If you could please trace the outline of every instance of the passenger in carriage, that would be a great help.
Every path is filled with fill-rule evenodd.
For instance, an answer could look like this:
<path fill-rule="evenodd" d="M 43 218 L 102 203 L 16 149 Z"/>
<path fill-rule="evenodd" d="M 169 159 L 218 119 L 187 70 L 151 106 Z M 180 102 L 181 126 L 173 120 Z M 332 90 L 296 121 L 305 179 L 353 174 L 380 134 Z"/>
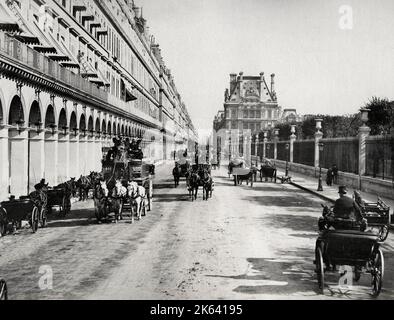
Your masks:
<path fill-rule="evenodd" d="M 333 210 L 334 215 L 334 219 L 338 219 L 345 220 L 358 223 L 361 227 L 361 231 L 365 231 L 366 227 L 366 220 L 362 217 L 361 210 L 357 203 L 350 197 L 346 196 L 347 192 L 346 186 L 339 186 L 339 192 L 340 198 L 336 200 Z"/>
<path fill-rule="evenodd" d="M 41 179 L 40 183 L 37 184 L 33 187 L 37 190 L 35 191 L 39 191 L 45 187 L 46 187 L 49 185 L 45 183 L 46 181 L 45 179 Z"/>

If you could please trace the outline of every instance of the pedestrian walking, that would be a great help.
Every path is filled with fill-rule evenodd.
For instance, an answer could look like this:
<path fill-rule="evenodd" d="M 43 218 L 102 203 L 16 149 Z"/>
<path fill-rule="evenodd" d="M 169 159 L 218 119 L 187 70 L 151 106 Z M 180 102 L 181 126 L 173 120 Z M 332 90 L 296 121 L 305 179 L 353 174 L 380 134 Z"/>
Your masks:
<path fill-rule="evenodd" d="M 333 181 L 334 184 L 338 184 L 338 169 L 336 164 L 335 163 L 332 167 Z"/>

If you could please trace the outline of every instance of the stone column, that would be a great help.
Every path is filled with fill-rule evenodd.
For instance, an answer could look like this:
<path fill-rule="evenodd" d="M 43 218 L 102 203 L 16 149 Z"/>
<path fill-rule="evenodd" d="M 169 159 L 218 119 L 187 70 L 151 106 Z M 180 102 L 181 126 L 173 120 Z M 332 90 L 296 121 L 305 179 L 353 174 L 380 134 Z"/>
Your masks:
<path fill-rule="evenodd" d="M 266 156 L 266 151 L 268 139 L 267 138 L 267 133 L 265 130 L 264 134 L 263 145 L 263 157 L 265 160 Z"/>
<path fill-rule="evenodd" d="M 81 136 L 80 134 L 79 145 L 79 160 L 80 158 L 79 165 L 79 169 L 80 175 L 84 175 L 82 176 L 88 175 L 88 139 L 86 135 L 82 134 Z"/>
<path fill-rule="evenodd" d="M 259 145 L 259 136 L 260 135 L 256 134 L 255 147 L 255 155 L 257 160 L 256 161 L 260 160 L 259 159 L 259 151 L 258 153 L 259 149 L 258 147 Z"/>
<path fill-rule="evenodd" d="M 0 127 L 0 201 L 8 200 L 9 194 L 9 145 L 8 128 Z"/>
<path fill-rule="evenodd" d="M 295 133 L 296 127 L 295 125 L 291 125 L 290 145 L 290 151 L 289 162 L 292 163 L 294 163 L 293 162 L 294 156 L 293 158 L 294 152 L 294 143 L 296 139 L 296 137 Z"/>
<path fill-rule="evenodd" d="M 43 131 L 39 132 L 35 132 L 31 131 L 29 140 L 30 146 L 29 151 L 30 149 L 29 170 L 29 190 L 31 193 L 34 189 L 34 185 L 40 182 L 40 180 L 44 177 L 45 173 L 45 132 Z"/>
<path fill-rule="evenodd" d="M 314 165 L 316 169 L 318 169 L 320 164 L 320 156 L 319 143 L 323 136 L 323 134 L 320 130 L 322 129 L 321 122 L 324 120 L 320 119 L 316 119 L 316 127 L 317 131 L 315 134 L 315 158 Z"/>
<path fill-rule="evenodd" d="M 274 138 L 274 160 L 278 159 L 277 158 L 277 146 L 279 139 L 279 129 L 275 129 L 274 132 L 275 137 Z"/>
<path fill-rule="evenodd" d="M 59 183 L 63 183 L 70 179 L 70 134 L 67 130 L 64 134 L 59 135 L 58 146 L 58 179 Z"/>
<path fill-rule="evenodd" d="M 95 145 L 96 147 L 96 139 L 94 136 L 90 135 L 87 141 L 88 145 L 87 165 L 87 174 L 91 173 L 90 172 L 95 170 L 96 152 Z"/>
<path fill-rule="evenodd" d="M 10 150 L 9 148 L 10 155 L 9 153 L 10 164 L 9 162 L 10 170 L 10 184 L 11 188 L 10 193 L 17 198 L 21 196 L 26 196 L 28 193 L 28 161 L 29 157 L 28 150 L 28 131 L 23 131 L 19 133 L 17 130 L 10 130 L 9 134 L 9 142 Z"/>
<path fill-rule="evenodd" d="M 80 156 L 79 139 L 79 135 L 76 130 L 76 132 L 71 135 L 70 138 L 70 148 L 69 155 L 70 173 L 70 177 L 76 178 L 77 179 L 79 178 L 81 174 L 80 169 Z"/>
<path fill-rule="evenodd" d="M 58 185 L 58 134 L 56 131 L 53 133 L 48 133 L 48 131 L 45 135 L 45 177 L 46 181 L 50 186 L 54 186 Z"/>
<path fill-rule="evenodd" d="M 361 120 L 363 121 L 363 125 L 359 128 L 358 136 L 359 140 L 359 175 L 360 177 L 366 174 L 366 139 L 369 135 L 371 131 L 371 130 L 366 124 L 368 121 L 368 115 L 369 109 L 364 108 L 360 110 L 361 112 Z M 361 185 L 361 180 L 360 183 Z"/>

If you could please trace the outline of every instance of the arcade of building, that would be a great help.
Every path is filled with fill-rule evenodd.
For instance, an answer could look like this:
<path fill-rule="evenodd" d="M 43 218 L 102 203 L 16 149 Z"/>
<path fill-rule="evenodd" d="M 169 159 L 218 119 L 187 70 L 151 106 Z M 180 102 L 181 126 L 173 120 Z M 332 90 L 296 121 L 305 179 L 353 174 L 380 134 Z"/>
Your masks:
<path fill-rule="evenodd" d="M 103 23 L 103 19 L 96 23 L 77 15 L 100 7 L 104 17 L 103 1 L 38 1 L 29 0 L 25 2 L 13 1 L 0 5 L 0 53 L 0 200 L 7 199 L 11 194 L 17 197 L 25 195 L 34 190 L 34 185 L 44 177 L 52 187 L 71 178 L 101 170 L 102 148 L 110 146 L 114 136 L 141 138 L 145 156 L 155 161 L 170 159 L 173 150 L 192 148 L 198 137 L 186 109 L 175 86 L 170 72 L 165 66 L 157 45 L 152 38 L 147 42 L 147 31 L 136 28 L 132 29 L 138 37 L 140 48 L 146 48 L 147 43 L 152 49 L 146 57 L 146 52 L 133 51 L 137 58 L 145 55 L 144 59 L 130 69 L 139 68 L 134 79 L 134 72 L 128 72 L 127 65 L 118 64 L 119 59 L 107 52 L 91 70 L 87 70 L 87 61 L 75 60 L 71 52 L 60 51 L 59 43 L 45 43 L 40 36 L 26 35 L 29 20 L 34 14 L 34 4 L 45 3 L 44 11 L 52 17 L 55 10 L 69 9 L 71 15 L 57 16 L 56 21 L 68 25 L 69 31 L 79 35 L 78 45 L 82 48 L 81 36 L 88 40 L 87 31 Z M 108 1 L 108 13 L 121 11 L 122 17 L 141 22 L 141 14 L 132 1 Z M 145 81 L 139 81 L 137 75 L 145 72 Z M 104 77 L 99 69 L 102 63 L 105 67 Z M 117 24 L 115 17 L 106 27 Z M 125 56 L 126 47 L 120 48 Z M 58 53 L 49 57 L 52 50 Z M 68 59 L 58 58 L 68 54 Z M 100 35 L 108 35 L 107 30 Z M 90 77 L 89 72 L 97 74 Z M 128 39 L 123 40 L 127 45 Z"/>

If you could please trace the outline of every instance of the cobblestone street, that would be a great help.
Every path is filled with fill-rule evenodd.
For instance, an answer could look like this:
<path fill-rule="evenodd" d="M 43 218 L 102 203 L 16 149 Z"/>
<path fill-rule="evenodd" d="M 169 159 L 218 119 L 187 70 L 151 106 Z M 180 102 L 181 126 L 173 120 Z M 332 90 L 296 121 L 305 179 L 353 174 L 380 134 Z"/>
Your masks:
<path fill-rule="evenodd" d="M 359 283 L 352 287 L 338 287 L 339 273 L 327 275 L 329 289 L 324 297 L 318 294 L 313 262 L 315 241 L 317 234 L 317 220 L 321 213 L 322 200 L 287 184 L 264 182 L 255 183 L 253 188 L 245 185 L 236 188 L 226 174 L 226 170 L 214 171 L 215 189 L 212 199 L 203 203 L 201 190 L 197 202 L 190 201 L 183 181 L 176 190 L 169 175 L 170 166 L 164 165 L 158 169 L 155 185 L 154 210 L 141 220 L 131 224 L 127 215 L 120 223 L 96 224 L 92 201 L 75 204 L 71 215 L 63 220 L 56 218 L 56 213 L 52 216 L 48 227 L 32 234 L 30 230 L 21 230 L 17 235 L 0 238 L 0 274 L 8 282 L 10 299 L 254 299 L 366 299 L 370 298 L 370 274 L 363 275 Z M 384 286 L 380 299 L 393 298 L 393 242 L 390 236 L 384 245 L 386 265 Z M 53 270 L 53 290 L 43 290 L 39 289 L 40 269 L 47 265 Z"/>

